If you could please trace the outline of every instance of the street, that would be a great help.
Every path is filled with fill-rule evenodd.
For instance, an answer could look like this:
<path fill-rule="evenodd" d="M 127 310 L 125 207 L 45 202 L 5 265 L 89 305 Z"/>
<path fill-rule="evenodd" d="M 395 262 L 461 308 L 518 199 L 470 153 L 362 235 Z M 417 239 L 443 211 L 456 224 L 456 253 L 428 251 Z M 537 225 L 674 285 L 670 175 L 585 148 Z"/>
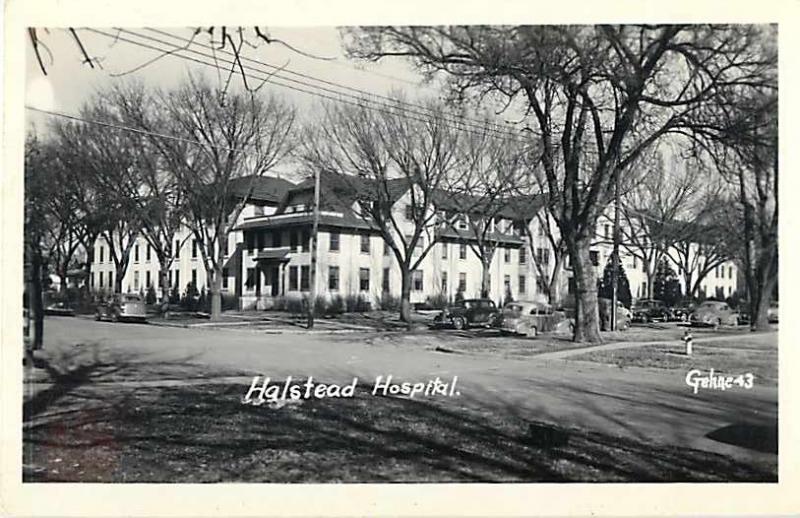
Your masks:
<path fill-rule="evenodd" d="M 511 415 L 526 422 L 545 423 L 568 429 L 588 430 L 647 444 L 694 449 L 721 455 L 777 473 L 777 455 L 768 445 L 752 444 L 759 437 L 772 435 L 777 426 L 777 387 L 756 384 L 752 389 L 702 390 L 695 395 L 685 381 L 686 372 L 632 367 L 621 368 L 571 359 L 533 356 L 524 360 L 438 352 L 432 346 L 439 337 L 434 333 L 404 337 L 394 332 L 391 340 L 379 340 L 367 333 L 327 334 L 284 333 L 269 334 L 235 330 L 188 329 L 136 324 L 114 324 L 78 318 L 51 317 L 46 322 L 45 358 L 62 369 L 78 369 L 91 355 L 124 376 L 107 381 L 101 376 L 88 376 L 87 384 L 96 386 L 95 392 L 135 391 L 137 387 L 180 387 L 190 382 L 224 386 L 225 390 L 244 397 L 254 374 L 270 377 L 276 384 L 289 376 L 297 380 L 311 377 L 325 383 L 348 383 L 358 376 L 360 385 L 369 389 L 377 376 L 392 376 L 395 381 L 424 382 L 440 377 L 443 381 L 457 376 L 460 395 L 436 403 L 444 407 L 486 410 Z M 28 413 L 29 422 L 46 422 L 51 409 L 45 403 Z M 719 440 L 719 430 L 738 429 L 735 440 Z M 25 392 L 31 397 L 47 383 L 29 383 Z M 757 335 L 763 344 L 776 341 L 776 333 Z M 230 403 L 234 412 L 242 405 L 235 399 Z M 158 434 L 158 423 L 153 423 L 153 433 Z"/>

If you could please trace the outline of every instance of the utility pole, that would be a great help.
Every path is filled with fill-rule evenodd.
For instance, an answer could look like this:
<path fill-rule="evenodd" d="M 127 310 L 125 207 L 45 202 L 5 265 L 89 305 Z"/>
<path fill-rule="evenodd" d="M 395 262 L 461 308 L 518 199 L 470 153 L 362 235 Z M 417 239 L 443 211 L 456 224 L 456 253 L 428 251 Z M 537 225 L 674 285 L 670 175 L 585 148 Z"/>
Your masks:
<path fill-rule="evenodd" d="M 618 170 L 615 182 L 614 220 L 613 231 L 612 271 L 612 289 L 611 318 L 610 327 L 613 332 L 617 329 L 617 312 L 618 290 L 619 254 L 620 230 L 620 195 L 619 191 L 620 177 Z"/>
<path fill-rule="evenodd" d="M 319 168 L 314 167 L 314 197 L 313 222 L 310 251 L 310 296 L 308 301 L 307 316 L 307 329 L 313 329 L 314 325 L 314 315 L 316 303 L 317 291 L 317 261 L 319 214 L 320 200 L 320 173 Z"/>

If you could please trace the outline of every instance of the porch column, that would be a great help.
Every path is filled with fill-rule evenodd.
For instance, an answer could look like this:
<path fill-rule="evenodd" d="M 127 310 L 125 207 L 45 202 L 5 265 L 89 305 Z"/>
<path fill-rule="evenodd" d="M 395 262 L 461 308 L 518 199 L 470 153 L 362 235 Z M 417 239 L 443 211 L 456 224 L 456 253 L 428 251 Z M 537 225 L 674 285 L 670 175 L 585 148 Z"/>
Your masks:
<path fill-rule="evenodd" d="M 256 261 L 254 270 L 255 272 L 255 278 L 256 298 L 260 300 L 261 294 L 261 269 L 260 262 Z"/>
<path fill-rule="evenodd" d="M 281 261 L 278 266 L 278 291 L 279 295 L 284 296 L 284 271 L 285 263 Z"/>

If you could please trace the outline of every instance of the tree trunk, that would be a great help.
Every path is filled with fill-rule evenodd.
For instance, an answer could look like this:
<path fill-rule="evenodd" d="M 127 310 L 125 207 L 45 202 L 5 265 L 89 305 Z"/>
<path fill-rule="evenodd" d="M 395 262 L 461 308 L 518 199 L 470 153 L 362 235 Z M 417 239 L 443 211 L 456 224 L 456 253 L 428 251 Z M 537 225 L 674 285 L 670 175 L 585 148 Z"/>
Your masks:
<path fill-rule="evenodd" d="M 572 259 L 573 272 L 575 277 L 576 301 L 576 309 L 573 341 L 580 342 L 602 343 L 598 310 L 597 281 L 594 267 L 591 262 L 590 253 L 591 240 L 586 238 L 568 241 L 567 245 Z"/>
<path fill-rule="evenodd" d="M 563 262 L 563 253 L 562 256 L 555 262 L 554 269 L 550 277 L 550 281 L 548 284 L 548 301 L 552 307 L 559 307 L 561 300 L 561 273 Z"/>
<path fill-rule="evenodd" d="M 114 293 L 118 294 L 122 294 L 122 283 L 126 268 L 127 267 L 117 266 L 115 269 L 114 290 Z"/>
<path fill-rule="evenodd" d="M 401 301 L 400 320 L 409 324 L 411 320 L 411 306 L 410 302 L 411 284 L 411 273 L 407 265 L 401 265 Z"/>
<path fill-rule="evenodd" d="M 751 313 L 750 318 L 752 331 L 761 331 L 770 329 L 768 317 L 768 312 L 772 296 L 777 280 L 777 266 L 771 257 L 762 257 L 757 262 L 756 271 L 747 273 L 752 277 L 752 281 L 747 283 L 754 287 L 751 291 Z M 766 253 L 772 255 L 767 251 L 762 251 L 762 254 Z"/>
<path fill-rule="evenodd" d="M 481 261 L 482 265 L 481 294 L 481 297 L 486 298 L 490 297 L 490 274 L 491 258 L 482 257 Z"/>
<path fill-rule="evenodd" d="M 163 313 L 167 311 L 169 302 L 169 294 L 170 290 L 169 281 L 169 267 L 166 258 L 159 258 L 159 285 L 161 288 L 161 312 Z"/>
<path fill-rule="evenodd" d="M 218 320 L 221 316 L 221 296 L 222 274 L 222 263 L 218 262 L 217 266 L 214 267 L 212 271 L 212 277 L 210 280 L 209 284 L 211 296 L 211 320 Z"/>
<path fill-rule="evenodd" d="M 30 275 L 31 273 L 30 289 L 28 294 L 29 300 L 29 309 L 33 323 L 31 346 L 32 350 L 41 349 L 43 342 L 43 335 L 44 319 L 42 293 L 42 271 L 43 263 L 41 253 L 38 249 L 33 249 L 30 254 L 31 258 Z"/>

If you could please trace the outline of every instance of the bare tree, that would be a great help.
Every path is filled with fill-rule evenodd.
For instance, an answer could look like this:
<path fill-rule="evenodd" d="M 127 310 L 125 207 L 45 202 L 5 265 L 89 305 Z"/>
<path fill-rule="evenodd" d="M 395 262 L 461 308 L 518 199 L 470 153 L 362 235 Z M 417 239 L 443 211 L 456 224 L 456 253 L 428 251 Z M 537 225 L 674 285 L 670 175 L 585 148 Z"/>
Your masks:
<path fill-rule="evenodd" d="M 213 88 L 203 79 L 191 77 L 182 86 L 161 96 L 170 125 L 167 133 L 180 136 L 194 144 L 187 146 L 185 141 L 162 139 L 158 145 L 165 158 L 165 163 L 176 175 L 178 187 L 185 199 L 188 226 L 197 241 L 206 272 L 211 294 L 211 315 L 213 319 L 219 318 L 221 311 L 222 272 L 228 245 L 228 236 L 235 226 L 256 181 L 288 157 L 295 144 L 294 131 L 295 109 L 274 95 L 262 97 L 250 92 L 232 93 Z M 244 190 L 240 189 L 242 178 L 249 178 Z"/>
<path fill-rule="evenodd" d="M 577 293 L 575 340 L 600 342 L 596 279 L 589 252 L 598 218 L 610 200 L 617 180 L 641 154 L 666 134 L 683 125 L 688 115 L 703 105 L 720 87 L 746 83 L 764 62 L 750 50 L 761 35 L 758 28 L 749 26 L 528 26 L 380 27 L 355 29 L 344 33 L 352 55 L 375 60 L 388 56 L 408 57 L 432 77 L 443 71 L 453 96 L 463 97 L 469 92 L 477 92 L 480 100 L 488 96 L 505 99 L 506 105 L 522 107 L 537 129 L 535 134 L 542 147 L 542 164 L 554 210 L 553 214 L 572 260 Z"/>
<path fill-rule="evenodd" d="M 435 204 L 438 211 L 445 211 L 445 218 L 439 218 L 448 223 L 452 230 L 460 234 L 459 224 L 463 221 L 468 229 L 462 237 L 482 264 L 481 297 L 488 297 L 490 289 L 490 268 L 497 249 L 508 234 L 523 233 L 525 215 L 518 211 L 523 208 L 514 202 L 513 196 L 520 189 L 527 176 L 525 150 L 512 138 L 499 136 L 485 131 L 471 131 L 463 135 L 459 152 L 460 169 L 457 174 L 446 177 Z M 501 219 L 513 222 L 515 228 L 501 228 Z"/>
<path fill-rule="evenodd" d="M 134 183 L 137 172 L 135 156 L 136 141 L 129 132 L 113 129 L 120 121 L 118 114 L 111 110 L 102 95 L 96 95 L 81 108 L 81 118 L 94 123 L 82 123 L 70 122 L 53 124 L 53 129 L 64 167 L 70 171 L 70 190 L 78 206 L 82 209 L 84 220 L 84 242 L 88 252 L 93 247 L 96 237 L 101 237 L 108 247 L 115 268 L 114 289 L 116 293 L 122 292 L 122 283 L 130 261 L 130 255 L 141 227 L 141 215 L 126 186 Z"/>
<path fill-rule="evenodd" d="M 350 185 L 358 216 L 378 231 L 394 254 L 401 272 L 401 320 L 410 322 L 410 299 L 412 275 L 437 241 L 438 230 L 446 223 L 436 209 L 437 195 L 446 184 L 445 180 L 457 170 L 461 134 L 448 119 L 444 107 L 429 102 L 430 117 L 423 118 L 409 118 L 399 111 L 375 111 L 363 105 L 324 104 L 321 120 L 306 134 L 303 158 L 307 168 L 336 176 L 340 181 Z M 399 207 L 397 201 L 407 193 L 407 206 Z"/>

